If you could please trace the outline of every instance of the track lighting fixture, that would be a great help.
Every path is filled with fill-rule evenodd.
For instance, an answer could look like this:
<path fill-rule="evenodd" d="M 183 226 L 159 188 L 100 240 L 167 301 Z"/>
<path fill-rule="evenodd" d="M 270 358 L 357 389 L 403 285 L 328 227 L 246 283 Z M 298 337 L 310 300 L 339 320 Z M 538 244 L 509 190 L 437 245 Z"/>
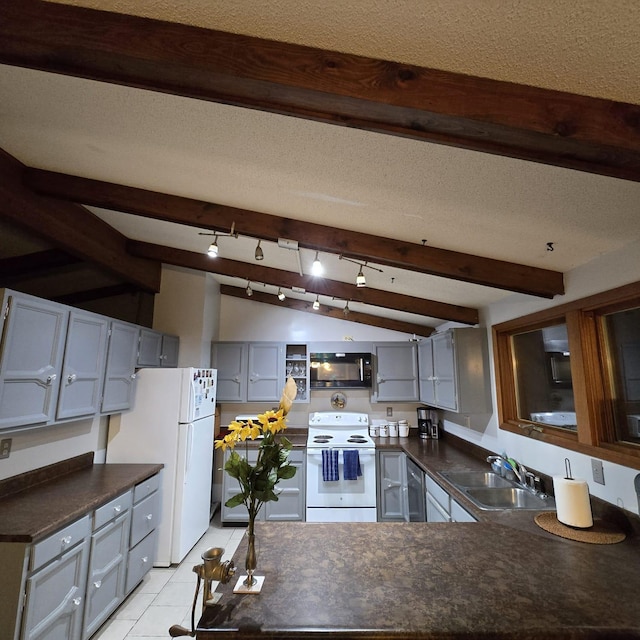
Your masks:
<path fill-rule="evenodd" d="M 247 283 L 246 292 L 247 296 L 251 297 L 253 295 L 253 291 L 250 285 L 250 282 Z"/>
<path fill-rule="evenodd" d="M 285 298 L 286 297 L 281 288 L 279 288 L 278 291 L 277 296 L 280 301 L 283 301 Z"/>
<path fill-rule="evenodd" d="M 349 307 L 349 303 L 350 302 L 346 301 L 345 306 L 343 310 L 343 314 L 346 318 L 349 315 L 350 311 Z"/>
<path fill-rule="evenodd" d="M 366 279 L 363 272 L 363 268 L 366 267 L 382 273 L 384 271 L 376 267 L 370 265 L 366 262 L 360 262 L 346 257 L 340 254 L 339 259 L 344 260 L 351 262 L 360 266 L 360 269 L 357 275 L 356 280 L 356 286 L 360 288 L 361 287 L 366 287 Z"/>
<path fill-rule="evenodd" d="M 324 270 L 322 264 L 319 259 L 318 253 L 316 250 L 315 258 L 312 264 L 311 271 L 312 276 L 321 276 Z"/>
<path fill-rule="evenodd" d="M 214 258 L 218 256 L 219 247 L 218 246 L 218 238 L 221 237 L 228 236 L 237 238 L 238 234 L 235 230 L 235 222 L 233 222 L 229 233 L 220 232 L 216 231 L 212 232 L 199 232 L 198 235 L 207 236 L 213 236 L 213 240 L 209 246 L 207 253 L 208 257 Z"/>
<path fill-rule="evenodd" d="M 317 294 L 316 299 L 313 303 L 313 310 L 319 310 L 320 306 L 319 300 L 319 296 Z"/>
<path fill-rule="evenodd" d="M 255 260 L 259 261 L 264 259 L 264 256 L 263 251 L 260 245 L 261 241 L 262 240 L 258 240 L 258 242 L 257 246 L 255 250 L 255 255 L 254 253 Z"/>
<path fill-rule="evenodd" d="M 219 247 L 218 246 L 217 241 L 217 237 L 214 233 L 214 239 L 212 243 L 210 245 L 208 249 L 207 254 L 209 257 L 214 258 L 218 256 Z"/>

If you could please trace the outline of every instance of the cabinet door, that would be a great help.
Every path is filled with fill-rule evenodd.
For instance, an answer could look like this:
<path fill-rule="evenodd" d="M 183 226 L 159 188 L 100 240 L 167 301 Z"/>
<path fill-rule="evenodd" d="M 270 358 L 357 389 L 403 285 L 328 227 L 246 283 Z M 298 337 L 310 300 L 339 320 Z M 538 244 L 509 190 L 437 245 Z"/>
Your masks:
<path fill-rule="evenodd" d="M 452 332 L 448 331 L 441 334 L 437 335 L 432 338 L 433 350 L 433 363 L 435 375 L 435 384 L 436 406 L 450 410 L 457 411 L 458 407 L 456 380 L 456 375 L 455 358 L 453 336 Z"/>
<path fill-rule="evenodd" d="M 377 401 L 419 401 L 417 361 L 417 347 L 415 343 L 394 342 L 374 345 L 376 355 L 377 371 L 376 379 L 377 383 Z"/>
<path fill-rule="evenodd" d="M 433 359 L 433 342 L 431 338 L 427 338 L 420 343 L 418 349 L 419 388 L 420 401 L 433 406 L 436 402 L 435 387 L 435 377 Z"/>
<path fill-rule="evenodd" d="M 140 330 L 137 363 L 137 367 L 156 367 L 161 366 L 162 358 L 162 345 L 163 333 L 149 329 L 143 328 Z"/>
<path fill-rule="evenodd" d="M 409 521 L 408 513 L 406 471 L 406 455 L 400 451 L 378 451 L 378 521 Z"/>
<path fill-rule="evenodd" d="M 285 348 L 285 379 L 290 376 L 295 380 L 297 388 L 297 394 L 294 403 L 306 403 L 310 402 L 309 393 L 310 386 L 309 381 L 310 372 L 309 367 L 309 351 L 306 344 L 287 344 Z"/>
<path fill-rule="evenodd" d="M 290 450 L 289 459 L 290 463 L 296 467 L 296 473 L 293 478 L 279 481 L 274 492 L 278 495 L 278 501 L 267 502 L 264 506 L 265 512 L 265 520 L 270 521 L 304 521 L 306 504 L 305 495 L 305 451 L 299 450 Z"/>
<path fill-rule="evenodd" d="M 128 556 L 128 548 L 130 521 L 130 511 L 128 510 L 117 518 L 106 525 L 92 535 L 84 619 L 83 638 L 87 638 L 95 632 L 122 601 L 124 596 L 126 564 Z"/>
<path fill-rule="evenodd" d="M 284 387 L 284 345 L 280 343 L 249 343 L 248 350 L 248 374 L 247 401 L 279 401 Z"/>
<path fill-rule="evenodd" d="M 248 348 L 247 343 L 212 343 L 212 367 L 217 369 L 217 402 L 245 402 L 247 398 L 247 354 Z"/>
<path fill-rule="evenodd" d="M 21 640 L 80 640 L 82 630 L 82 620 L 87 571 L 88 541 L 84 541 L 58 558 L 41 570 L 34 573 L 27 581 L 25 611 Z"/>
<path fill-rule="evenodd" d="M 79 311 L 70 311 L 62 378 L 58 402 L 57 419 L 66 419 L 93 415 L 99 411 L 103 385 L 108 334 L 108 320 L 103 317 Z"/>
<path fill-rule="evenodd" d="M 173 368 L 178 367 L 179 351 L 179 337 L 167 334 L 163 334 L 162 339 L 161 364 L 162 367 L 168 367 Z"/>
<path fill-rule="evenodd" d="M 60 305 L 28 296 L 8 295 L 3 311 L 2 342 L 0 348 L 0 429 L 4 429 L 53 421 L 58 395 L 65 337 L 68 319 L 68 310 Z"/>
<path fill-rule="evenodd" d="M 132 401 L 134 385 L 135 369 L 137 358 L 139 329 L 136 325 L 115 321 L 111 321 L 110 332 L 108 345 L 106 371 L 102 405 L 101 409 L 103 413 L 110 413 L 129 409 Z"/>
<path fill-rule="evenodd" d="M 230 476 L 224 469 L 224 464 L 226 464 L 230 454 L 229 450 L 224 452 L 223 463 L 223 467 L 221 521 L 224 523 L 248 523 L 248 513 L 246 507 L 242 505 L 230 508 L 225 505 L 226 501 L 240 492 L 238 481 Z M 254 465 L 257 460 L 258 449 L 249 449 L 247 453 L 239 452 L 241 456 L 246 454 L 249 464 Z M 258 520 L 264 520 L 264 508 L 258 514 Z"/>

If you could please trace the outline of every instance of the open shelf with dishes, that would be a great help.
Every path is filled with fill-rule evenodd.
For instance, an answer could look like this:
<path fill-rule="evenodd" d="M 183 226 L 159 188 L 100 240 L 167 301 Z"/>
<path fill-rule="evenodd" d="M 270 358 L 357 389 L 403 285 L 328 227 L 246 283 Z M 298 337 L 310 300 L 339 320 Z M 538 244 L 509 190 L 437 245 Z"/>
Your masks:
<path fill-rule="evenodd" d="M 291 376 L 295 381 L 297 388 L 297 394 L 295 402 L 302 403 L 309 402 L 309 353 L 307 344 L 286 344 L 285 357 L 285 373 L 286 377 Z"/>

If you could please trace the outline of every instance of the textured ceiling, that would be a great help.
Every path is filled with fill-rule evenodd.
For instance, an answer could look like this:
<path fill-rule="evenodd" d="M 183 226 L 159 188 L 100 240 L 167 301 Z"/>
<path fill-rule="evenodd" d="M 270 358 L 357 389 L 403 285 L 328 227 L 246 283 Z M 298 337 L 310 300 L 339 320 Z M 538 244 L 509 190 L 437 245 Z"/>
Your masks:
<path fill-rule="evenodd" d="M 145 188 L 419 243 L 423 238 L 432 246 L 566 272 L 598 256 L 640 239 L 637 221 L 640 184 L 575 171 L 385 135 L 81 79 L 0 65 L 0 146 L 29 166 Z M 71 4 L 150 17 L 583 94 L 640 103 L 640 2 L 603 2 L 408 1 L 302 2 L 292 0 L 213 2 L 209 0 L 155 1 L 85 0 Z M 366 271 L 370 287 L 479 308 L 509 294 L 502 291 L 384 267 L 383 272 Z M 202 252 L 210 240 L 197 235 L 197 230 L 107 211 L 95 212 L 131 238 Z M 255 240 L 222 238 L 221 256 L 251 261 Z M 263 243 L 266 266 L 298 271 L 293 255 L 271 243 Z M 358 267 L 324 255 L 330 278 L 352 282 Z M 435 325 L 441 321 L 400 314 L 401 319 Z M 314 253 L 301 251 L 306 273 Z M 547 242 L 554 242 L 555 251 L 547 251 Z"/>

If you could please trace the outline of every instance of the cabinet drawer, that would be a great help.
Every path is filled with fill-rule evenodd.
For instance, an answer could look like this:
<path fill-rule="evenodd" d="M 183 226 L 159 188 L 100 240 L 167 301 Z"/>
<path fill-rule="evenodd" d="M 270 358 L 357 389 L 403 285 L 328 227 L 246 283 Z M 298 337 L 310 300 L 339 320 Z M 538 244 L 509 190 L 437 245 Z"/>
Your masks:
<path fill-rule="evenodd" d="M 435 499 L 448 515 L 450 510 L 449 499 L 449 495 L 441 486 L 426 474 L 425 479 L 427 492 Z"/>
<path fill-rule="evenodd" d="M 159 488 L 160 484 L 160 474 L 157 474 L 136 485 L 134 489 L 133 502 L 136 504 Z"/>
<path fill-rule="evenodd" d="M 71 548 L 86 538 L 90 532 L 90 516 L 87 515 L 82 518 L 72 523 L 43 540 L 34 545 L 30 563 L 30 570 L 37 569 L 53 559 L 63 552 Z"/>
<path fill-rule="evenodd" d="M 129 551 L 125 590 L 125 594 L 130 593 L 139 583 L 150 569 L 152 568 L 155 555 L 156 531 L 153 531 L 139 542 L 136 546 Z"/>
<path fill-rule="evenodd" d="M 132 491 L 130 490 L 95 510 L 93 521 L 93 530 L 95 531 L 113 519 L 124 513 L 131 508 L 132 502 Z"/>
<path fill-rule="evenodd" d="M 451 498 L 451 517 L 452 521 L 457 522 L 477 522 L 478 520 L 458 503 L 458 502 Z"/>
<path fill-rule="evenodd" d="M 155 492 L 133 507 L 130 545 L 135 545 L 157 527 L 159 520 L 159 492 Z"/>

